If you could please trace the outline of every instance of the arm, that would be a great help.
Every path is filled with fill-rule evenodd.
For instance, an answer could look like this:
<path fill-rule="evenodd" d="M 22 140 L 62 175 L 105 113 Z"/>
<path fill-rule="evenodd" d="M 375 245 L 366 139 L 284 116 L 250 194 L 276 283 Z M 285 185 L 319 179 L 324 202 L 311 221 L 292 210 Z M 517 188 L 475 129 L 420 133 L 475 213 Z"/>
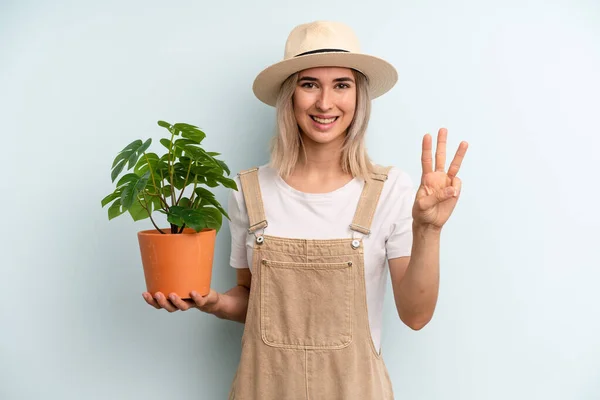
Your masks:
<path fill-rule="evenodd" d="M 246 316 L 251 285 L 251 273 L 249 268 L 237 269 L 237 285 L 223 294 L 218 294 L 218 298 L 213 314 L 219 318 L 245 323 Z"/>
<path fill-rule="evenodd" d="M 421 330 L 432 318 L 438 298 L 439 282 L 439 254 L 440 232 L 434 229 L 422 228 L 413 225 L 413 240 L 411 256 L 390 259 L 389 264 L 394 298 L 398 314 L 401 320 L 413 330 Z"/>
<path fill-rule="evenodd" d="M 230 265 L 236 268 L 237 278 L 237 285 L 232 288 L 223 294 L 219 294 L 219 300 L 215 306 L 216 308 L 213 313 L 219 318 L 245 323 L 251 284 L 252 275 L 248 267 L 247 260 L 246 247 L 245 243 L 248 235 L 249 221 L 245 205 L 242 205 L 243 201 L 243 197 L 241 193 L 232 190 L 229 195 L 228 205 L 229 221 L 232 242 L 231 247 L 231 252 Z M 236 183 L 241 188 L 241 184 L 239 177 L 235 177 Z"/>
<path fill-rule="evenodd" d="M 440 236 L 442 228 L 449 218 L 456 206 L 461 189 L 461 180 L 456 176 L 468 147 L 467 142 L 461 142 L 447 172 L 445 172 L 447 129 L 441 128 L 438 133 L 434 169 L 432 153 L 432 137 L 428 134 L 424 136 L 422 146 L 422 174 L 420 187 L 417 192 L 412 212 L 413 221 L 412 225 L 413 239 L 411 257 L 403 257 L 389 260 L 395 302 L 399 316 L 406 325 L 416 330 L 423 328 L 432 318 L 437 301 L 439 288 L 439 268 Z"/>

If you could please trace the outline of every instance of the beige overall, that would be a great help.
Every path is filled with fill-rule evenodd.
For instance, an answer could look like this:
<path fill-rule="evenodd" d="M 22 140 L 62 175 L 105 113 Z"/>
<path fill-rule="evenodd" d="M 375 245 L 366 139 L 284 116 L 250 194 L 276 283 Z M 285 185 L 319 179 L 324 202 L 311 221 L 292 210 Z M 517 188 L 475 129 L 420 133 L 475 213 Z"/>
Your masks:
<path fill-rule="evenodd" d="M 255 234 L 252 277 L 248 309 L 242 341 L 241 359 L 229 396 L 229 400 L 393 400 L 392 386 L 382 357 L 374 347 L 369 327 L 364 274 L 363 243 L 360 239 L 346 238 L 327 240 L 291 239 L 259 234 L 267 225 L 258 179 L 257 168 L 239 173 L 250 222 L 249 234 Z M 371 223 L 389 168 L 376 167 L 376 172 L 366 182 L 350 228 L 368 236 Z"/>

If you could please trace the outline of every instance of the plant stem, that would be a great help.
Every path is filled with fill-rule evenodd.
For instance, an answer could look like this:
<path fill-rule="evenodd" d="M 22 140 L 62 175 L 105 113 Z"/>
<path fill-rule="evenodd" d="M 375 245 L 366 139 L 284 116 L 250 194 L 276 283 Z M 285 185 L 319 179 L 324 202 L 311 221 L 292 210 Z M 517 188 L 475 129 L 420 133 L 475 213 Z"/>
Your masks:
<path fill-rule="evenodd" d="M 150 219 L 155 228 L 162 234 L 164 234 L 166 233 L 162 231 L 156 224 L 152 218 L 151 216 Z"/>
<path fill-rule="evenodd" d="M 164 203 L 166 208 L 165 211 L 168 211 L 168 207 L 169 208 L 166 202 L 166 199 L 163 199 L 162 194 L 158 189 L 154 175 L 154 174 L 147 156 L 146 152 L 144 152 L 144 156 L 146 159 L 151 175 L 153 183 L 153 185 L 157 194 L 162 202 Z"/>
<path fill-rule="evenodd" d="M 193 205 L 193 199 L 196 194 L 195 190 L 197 187 L 198 182 L 197 181 L 195 176 L 194 181 L 194 186 L 192 195 L 190 199 L 190 201 Z"/>
<path fill-rule="evenodd" d="M 175 133 L 171 130 L 170 130 L 172 134 L 170 146 L 168 154 L 168 161 L 169 159 L 168 169 L 170 177 L 171 189 L 171 197 L 172 205 L 176 205 L 174 188 L 173 179 L 174 165 L 175 159 L 171 160 L 171 153 L 174 149 L 174 139 Z"/>
<path fill-rule="evenodd" d="M 164 204 L 165 208 L 163 209 L 166 211 L 168 211 L 169 208 L 167 202 L 166 204 L 166 200 L 158 194 L 149 193 L 146 191 L 143 192 L 149 196 L 154 196 L 158 197 L 161 202 L 163 203 L 160 204 Z"/>
<path fill-rule="evenodd" d="M 192 161 L 190 161 L 190 164 L 187 172 L 186 177 L 184 181 L 183 186 L 176 204 L 178 205 L 183 195 L 185 188 L 187 184 L 187 179 L 188 181 L 190 170 L 191 172 Z M 193 197 L 193 194 L 192 195 Z"/>
<path fill-rule="evenodd" d="M 157 225 L 153 219 L 151 215 L 151 213 L 148 209 L 148 207 L 143 204 L 139 198 L 138 201 L 140 203 L 141 207 L 145 209 L 148 214 L 151 221 L 154 226 L 161 234 L 165 234 Z M 147 205 L 148 204 L 146 199 L 145 192 L 144 194 L 144 201 Z"/>

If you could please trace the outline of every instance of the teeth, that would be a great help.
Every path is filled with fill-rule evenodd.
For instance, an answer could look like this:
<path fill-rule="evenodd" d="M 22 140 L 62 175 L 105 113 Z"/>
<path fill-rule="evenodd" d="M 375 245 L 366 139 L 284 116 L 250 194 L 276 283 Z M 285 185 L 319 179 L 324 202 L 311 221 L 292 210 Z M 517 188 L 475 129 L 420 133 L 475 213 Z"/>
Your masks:
<path fill-rule="evenodd" d="M 327 124 L 331 123 L 337 119 L 337 117 L 330 118 L 328 119 L 324 119 L 313 116 L 312 118 L 316 121 L 323 124 Z"/>

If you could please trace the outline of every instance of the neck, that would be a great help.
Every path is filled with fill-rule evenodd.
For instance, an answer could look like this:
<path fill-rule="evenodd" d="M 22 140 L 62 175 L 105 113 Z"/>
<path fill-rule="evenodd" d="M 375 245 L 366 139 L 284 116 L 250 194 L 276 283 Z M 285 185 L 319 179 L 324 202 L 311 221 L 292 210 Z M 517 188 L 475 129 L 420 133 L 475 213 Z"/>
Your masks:
<path fill-rule="evenodd" d="M 305 154 L 301 153 L 295 168 L 293 174 L 297 176 L 301 175 L 306 176 L 331 177 L 333 176 L 338 177 L 345 174 L 342 169 L 341 163 L 342 149 L 344 139 L 343 135 L 339 140 L 324 144 L 312 141 L 303 135 L 304 150 Z"/>
<path fill-rule="evenodd" d="M 306 153 L 306 158 L 302 153 L 291 175 L 285 180 L 289 185 L 298 190 L 309 193 L 326 193 L 337 189 L 343 186 L 353 179 L 352 174 L 343 172 L 341 161 L 342 147 L 344 138 L 335 142 L 324 144 L 313 142 L 303 137 L 304 148 Z"/>

